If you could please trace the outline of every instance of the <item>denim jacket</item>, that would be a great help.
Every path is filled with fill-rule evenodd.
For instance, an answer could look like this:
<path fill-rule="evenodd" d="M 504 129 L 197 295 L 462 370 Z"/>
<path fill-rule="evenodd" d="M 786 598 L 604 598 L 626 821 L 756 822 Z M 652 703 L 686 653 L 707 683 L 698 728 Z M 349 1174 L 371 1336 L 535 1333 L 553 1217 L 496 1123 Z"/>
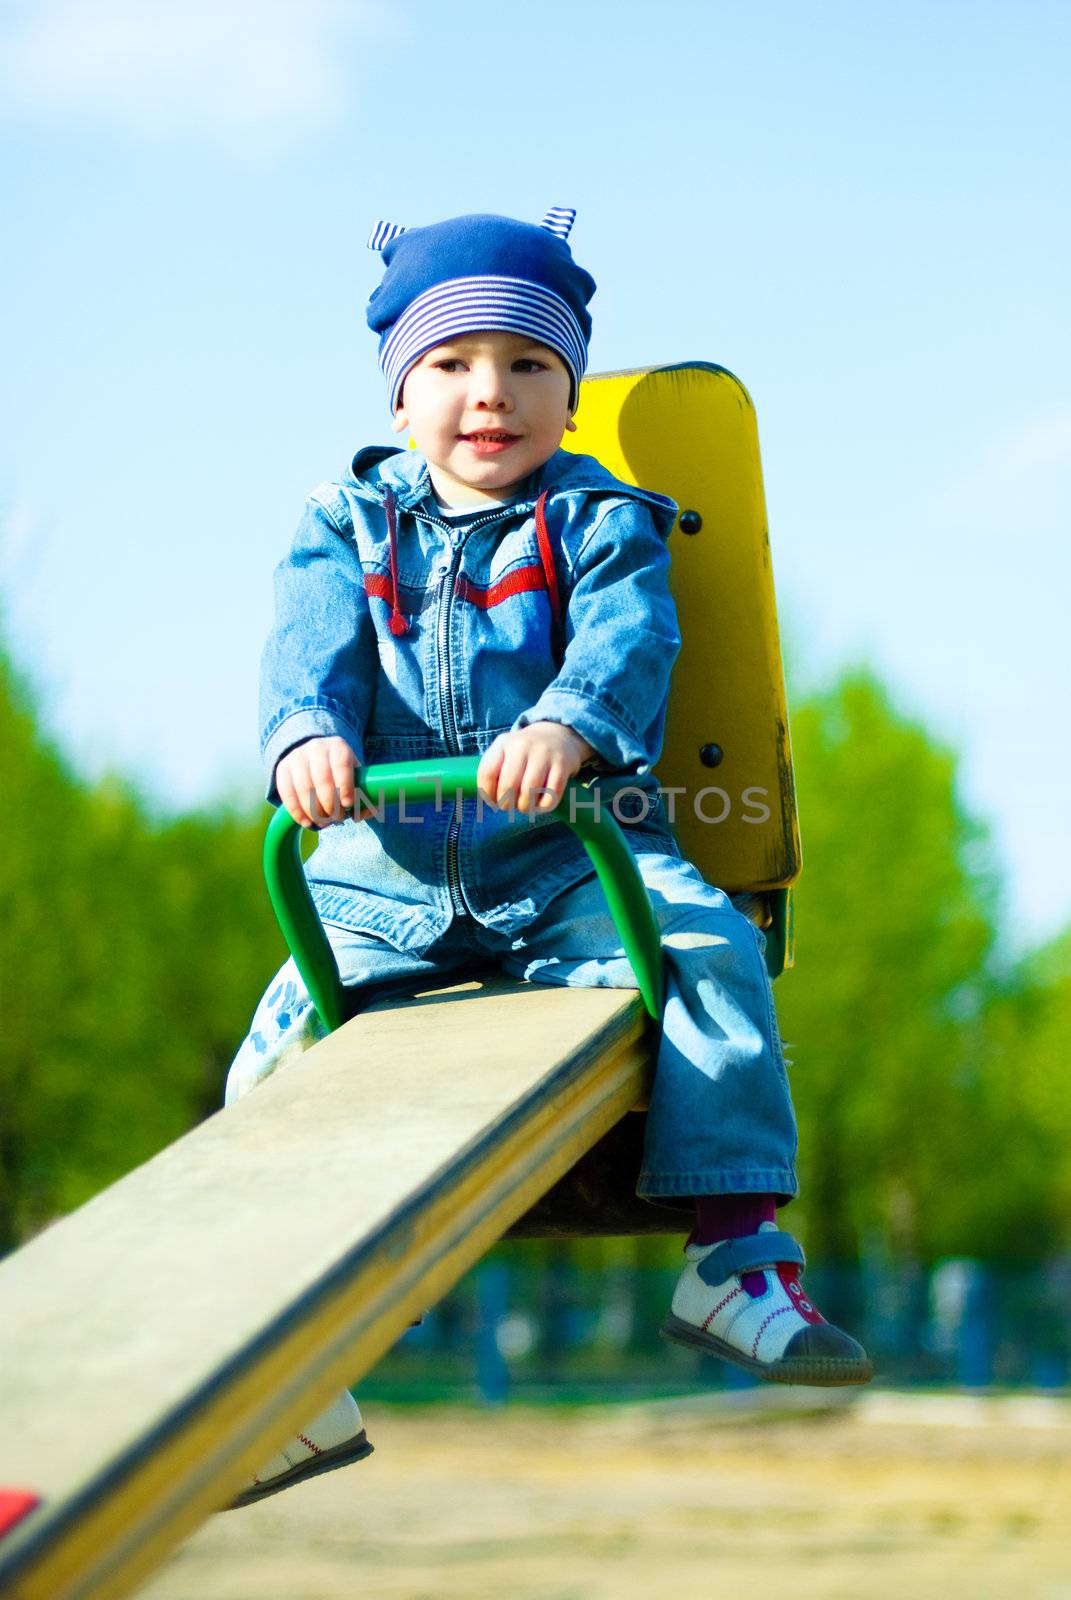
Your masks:
<path fill-rule="evenodd" d="M 309 497 L 291 549 L 275 572 L 276 618 L 263 655 L 261 683 L 262 754 L 269 775 L 268 800 L 278 805 L 274 768 L 288 749 L 313 736 L 342 735 L 361 764 L 482 753 L 498 734 L 546 719 L 569 725 L 598 752 L 602 804 L 628 786 L 612 806 L 634 848 L 677 854 L 652 766 L 661 751 L 670 674 L 680 643 L 675 606 L 669 592 L 667 538 L 677 511 L 672 500 L 622 484 L 592 458 L 559 450 L 527 480 L 521 498 L 454 526 L 440 514 L 423 456 L 413 451 L 370 449 L 359 452 L 343 480 L 320 485 Z M 509 936 L 541 912 L 550 899 L 590 874 L 590 862 L 574 832 L 551 813 L 533 818 L 446 794 L 441 802 L 386 808 L 384 818 L 326 826 L 306 870 L 319 913 L 326 921 L 375 934 L 407 953 L 420 954 L 461 914 Z M 551 559 L 537 537 L 536 503 L 543 490 Z M 561 627 L 552 627 L 553 585 L 557 584 Z"/>

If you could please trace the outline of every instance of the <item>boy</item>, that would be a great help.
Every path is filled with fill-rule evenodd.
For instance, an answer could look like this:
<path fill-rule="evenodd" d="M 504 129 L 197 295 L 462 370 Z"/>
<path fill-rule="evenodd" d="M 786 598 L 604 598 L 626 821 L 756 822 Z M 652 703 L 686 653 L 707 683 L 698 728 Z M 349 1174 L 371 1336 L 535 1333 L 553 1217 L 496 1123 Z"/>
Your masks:
<path fill-rule="evenodd" d="M 589 774 L 606 799 L 628 788 L 616 806 L 653 902 L 665 946 L 666 1000 L 639 1193 L 696 1199 L 696 1221 L 664 1333 L 776 1382 L 865 1383 L 872 1369 L 860 1345 L 822 1319 L 799 1285 L 802 1251 L 774 1222 L 776 1206 L 795 1195 L 795 1126 L 759 932 L 681 856 L 669 829 L 653 766 L 661 747 L 670 672 L 680 642 L 667 580 L 673 502 L 617 481 L 591 458 L 562 452 L 586 363 L 594 280 L 574 263 L 567 241 L 574 213 L 556 207 L 539 226 L 478 215 L 408 231 L 379 223 L 369 243 L 382 251 L 387 270 L 369 305 L 396 431 L 412 437 L 416 451 L 362 450 L 345 479 L 314 490 L 290 554 L 277 569 L 277 619 L 263 662 L 264 754 L 271 798 L 307 827 L 328 822 L 307 875 L 346 984 L 446 970 L 491 957 L 515 975 L 542 982 L 631 987 L 635 984 L 583 846 L 552 814 L 570 778 Z M 356 766 L 479 751 L 479 789 L 499 810 L 466 802 L 354 817 Z M 227 1081 L 230 1102 L 315 1038 L 314 1013 L 290 962 L 264 997 Z M 261 1470 L 239 1504 L 369 1452 L 357 1407 L 346 1394 Z"/>

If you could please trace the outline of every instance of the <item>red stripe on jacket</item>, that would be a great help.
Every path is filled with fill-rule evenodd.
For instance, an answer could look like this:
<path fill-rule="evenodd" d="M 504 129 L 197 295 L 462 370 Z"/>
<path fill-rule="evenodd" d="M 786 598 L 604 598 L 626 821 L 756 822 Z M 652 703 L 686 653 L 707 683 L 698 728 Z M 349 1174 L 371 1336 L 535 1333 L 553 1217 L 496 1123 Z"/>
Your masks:
<path fill-rule="evenodd" d="M 544 511 L 547 494 L 545 490 L 539 497 L 535 509 L 535 518 L 540 564 L 518 568 L 485 588 L 475 585 L 462 574 L 457 578 L 456 596 L 486 610 L 519 593 L 543 590 L 547 592 L 554 624 L 559 627 L 561 620 L 561 603 L 556 569 Z M 386 601 L 393 608 L 390 623 L 391 632 L 397 634 L 407 631 L 409 622 L 401 611 L 397 572 L 396 521 L 393 496 L 388 490 L 386 506 L 390 545 L 390 574 L 364 573 L 363 580 L 366 594 Z"/>
<path fill-rule="evenodd" d="M 462 574 L 457 578 L 456 591 L 457 598 L 467 601 L 484 610 L 501 603 L 515 594 L 547 589 L 543 568 L 535 564 L 515 569 L 504 577 L 485 588 L 474 584 Z M 390 574 L 366 573 L 364 577 L 365 593 L 393 605 L 394 601 L 394 588 Z"/>

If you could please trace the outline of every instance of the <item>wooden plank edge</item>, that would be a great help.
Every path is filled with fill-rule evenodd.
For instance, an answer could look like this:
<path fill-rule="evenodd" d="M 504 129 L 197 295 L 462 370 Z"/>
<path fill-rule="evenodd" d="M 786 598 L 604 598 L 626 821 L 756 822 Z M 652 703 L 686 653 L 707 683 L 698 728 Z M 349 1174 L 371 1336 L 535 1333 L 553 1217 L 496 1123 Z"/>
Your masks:
<path fill-rule="evenodd" d="M 433 1195 L 418 1195 L 386 1222 L 375 1242 L 360 1246 L 184 1405 L 71 1500 L 54 1508 L 44 1506 L 15 1532 L 0 1558 L 0 1593 L 14 1600 L 116 1600 L 132 1592 L 205 1517 L 228 1501 L 263 1458 L 342 1388 L 357 1381 L 402 1334 L 413 1318 L 446 1294 L 470 1266 L 642 1096 L 651 1062 L 645 1018 L 637 998 L 601 1053 L 586 1046 L 488 1131 L 488 1136 L 437 1177 Z"/>

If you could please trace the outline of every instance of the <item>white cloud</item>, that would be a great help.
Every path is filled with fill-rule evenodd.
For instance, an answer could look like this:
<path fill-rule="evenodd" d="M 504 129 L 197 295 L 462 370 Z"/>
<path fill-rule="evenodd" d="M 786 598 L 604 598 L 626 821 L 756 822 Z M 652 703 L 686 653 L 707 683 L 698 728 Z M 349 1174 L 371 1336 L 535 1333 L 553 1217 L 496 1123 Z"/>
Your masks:
<path fill-rule="evenodd" d="M 355 63 L 361 62 L 359 35 L 370 29 L 379 33 L 380 0 L 178 0 L 172 5 L 150 0 L 19 0 L 8 7 L 0 36 L 0 75 L 8 102 L 27 110 L 84 115 L 118 124 L 137 133 L 162 136 L 199 130 L 245 143 L 253 136 L 274 141 L 293 132 L 315 132 L 339 120 Z"/>

